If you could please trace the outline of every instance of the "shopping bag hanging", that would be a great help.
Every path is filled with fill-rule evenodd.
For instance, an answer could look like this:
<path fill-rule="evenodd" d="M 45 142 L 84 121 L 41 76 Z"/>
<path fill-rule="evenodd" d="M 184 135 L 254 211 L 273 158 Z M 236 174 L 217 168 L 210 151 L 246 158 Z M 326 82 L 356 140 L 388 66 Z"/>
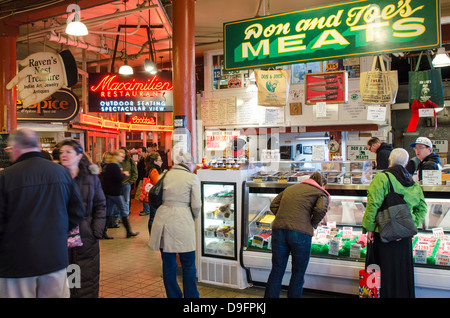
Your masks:
<path fill-rule="evenodd" d="M 397 71 L 386 71 L 382 56 L 374 56 L 371 72 L 362 72 L 360 75 L 360 90 L 363 103 L 370 104 L 390 104 L 395 103 L 395 99 L 398 91 L 398 76 Z M 378 61 L 380 62 L 380 69 L 375 68 Z"/>
<path fill-rule="evenodd" d="M 434 68 L 431 59 L 429 52 L 426 52 L 430 67 L 430 69 L 428 70 L 419 71 L 420 62 L 423 54 L 423 52 L 420 53 L 415 70 L 409 72 L 409 102 L 410 106 L 413 104 L 414 100 L 418 100 L 419 102 L 424 103 L 430 101 L 440 107 L 444 107 L 444 96 L 441 71 L 442 70 Z"/>

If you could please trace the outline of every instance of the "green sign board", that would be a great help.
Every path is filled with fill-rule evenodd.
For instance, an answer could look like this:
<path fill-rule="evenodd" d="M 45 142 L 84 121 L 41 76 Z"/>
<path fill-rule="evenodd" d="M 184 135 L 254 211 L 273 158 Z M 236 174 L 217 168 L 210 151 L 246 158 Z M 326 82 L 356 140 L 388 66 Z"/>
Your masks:
<path fill-rule="evenodd" d="M 266 67 L 277 65 L 291 64 L 387 53 L 423 50 L 440 47 L 440 0 L 357 0 L 348 2 L 332 4 L 313 8 L 224 23 L 224 43 L 225 69 L 230 70 Z"/>

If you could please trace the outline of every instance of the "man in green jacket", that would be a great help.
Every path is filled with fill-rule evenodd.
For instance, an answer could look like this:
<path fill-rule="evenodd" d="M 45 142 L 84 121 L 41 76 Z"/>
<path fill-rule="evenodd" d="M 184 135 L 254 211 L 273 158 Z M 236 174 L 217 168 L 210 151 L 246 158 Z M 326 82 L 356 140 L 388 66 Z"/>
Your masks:
<path fill-rule="evenodd" d="M 119 150 L 123 153 L 124 157 L 122 164 L 122 170 L 129 172 L 122 182 L 123 189 L 122 189 L 125 202 L 130 209 L 130 196 L 131 190 L 138 177 L 138 172 L 137 167 L 135 162 L 130 155 L 126 147 L 121 147 Z"/>

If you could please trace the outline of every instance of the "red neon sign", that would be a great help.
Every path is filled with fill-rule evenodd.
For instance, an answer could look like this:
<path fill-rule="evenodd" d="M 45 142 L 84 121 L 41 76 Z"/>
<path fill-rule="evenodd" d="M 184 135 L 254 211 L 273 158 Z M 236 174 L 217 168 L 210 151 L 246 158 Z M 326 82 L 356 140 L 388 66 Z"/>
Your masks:
<path fill-rule="evenodd" d="M 117 74 L 108 74 L 102 78 L 98 85 L 91 86 L 90 91 L 95 92 L 101 91 L 102 93 L 107 92 L 122 92 L 123 96 L 143 96 L 143 97 L 150 96 L 155 96 L 155 94 L 150 94 L 150 92 L 160 91 L 164 91 L 173 90 L 173 86 L 171 82 L 167 81 L 160 81 L 156 75 L 144 82 L 138 81 L 134 78 L 128 81 L 119 81 Z"/>
<path fill-rule="evenodd" d="M 152 125 L 156 125 L 156 121 L 155 117 L 146 117 L 132 116 L 129 123 L 131 124 L 135 124 Z"/>

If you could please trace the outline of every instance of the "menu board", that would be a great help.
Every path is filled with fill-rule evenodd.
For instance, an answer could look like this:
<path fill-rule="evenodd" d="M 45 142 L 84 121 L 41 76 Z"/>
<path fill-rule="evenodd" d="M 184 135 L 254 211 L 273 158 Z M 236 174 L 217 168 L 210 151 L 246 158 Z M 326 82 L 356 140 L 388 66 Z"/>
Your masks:
<path fill-rule="evenodd" d="M 201 110 L 202 126 L 209 126 L 231 124 L 236 124 L 236 97 L 229 97 L 228 98 L 206 99 L 201 106 Z"/>

